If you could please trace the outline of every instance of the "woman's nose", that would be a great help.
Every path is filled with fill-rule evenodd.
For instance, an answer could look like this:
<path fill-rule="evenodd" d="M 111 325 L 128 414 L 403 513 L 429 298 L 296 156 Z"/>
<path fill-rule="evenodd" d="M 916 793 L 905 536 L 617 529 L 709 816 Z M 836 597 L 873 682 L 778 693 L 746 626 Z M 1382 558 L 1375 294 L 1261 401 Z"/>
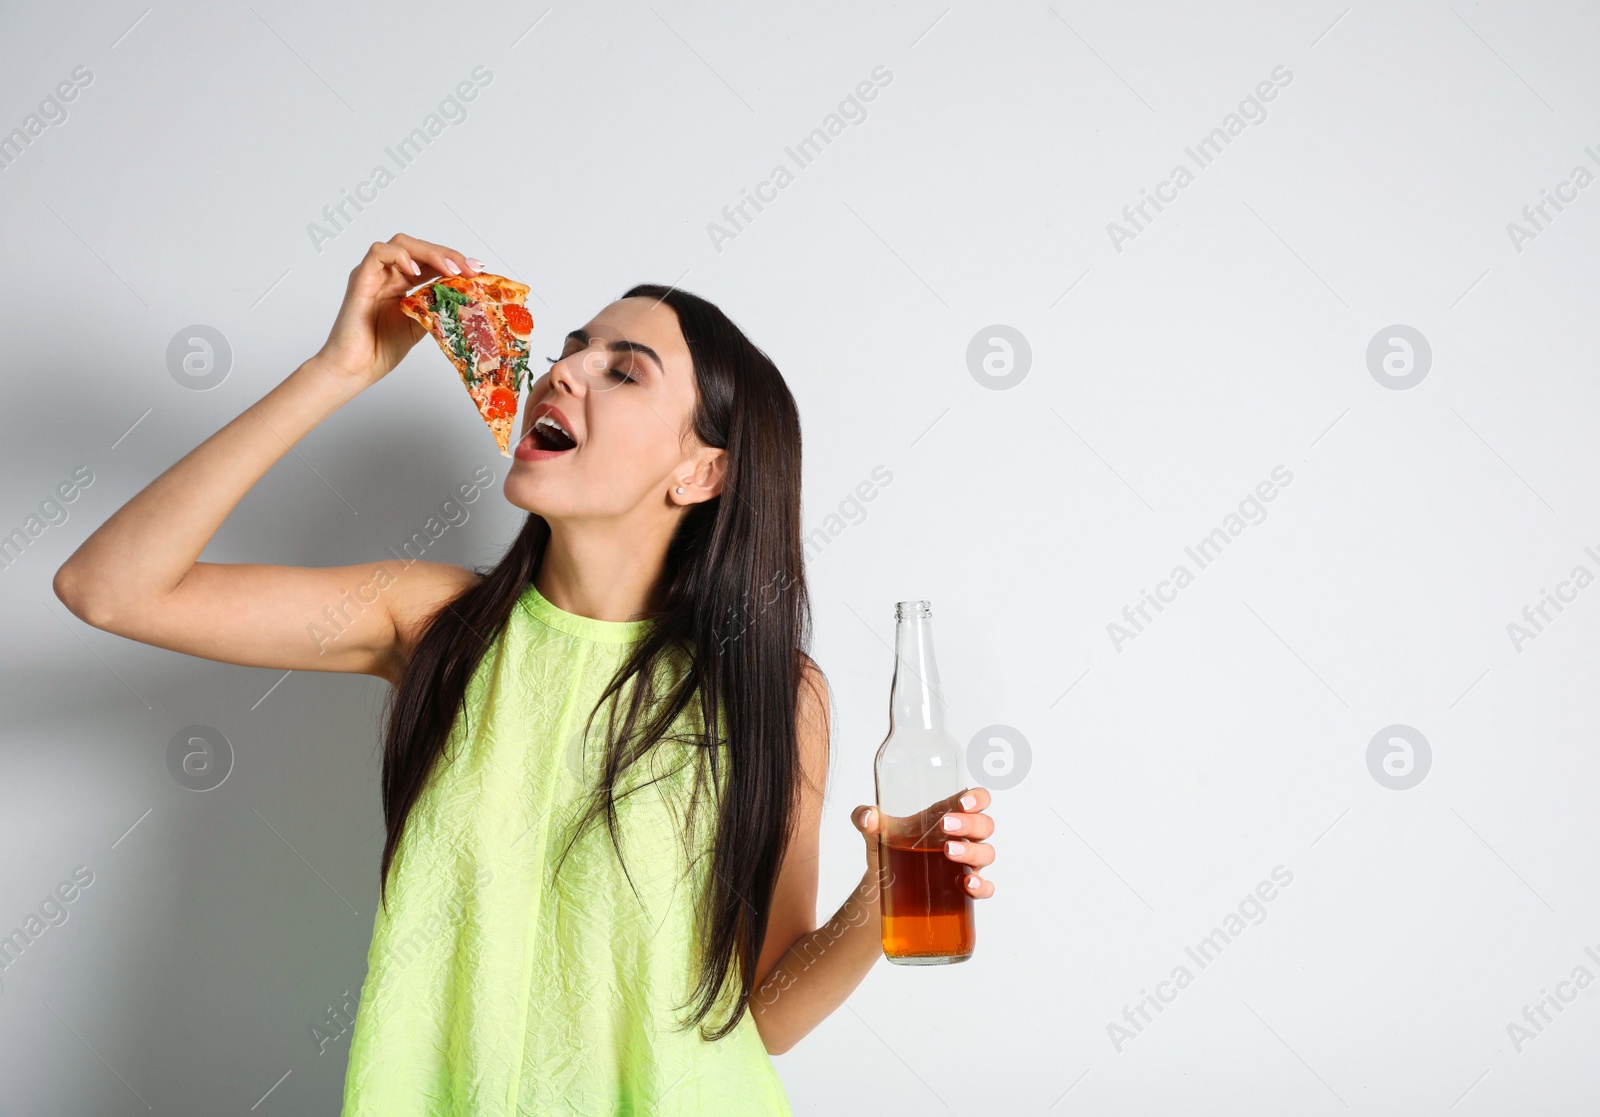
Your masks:
<path fill-rule="evenodd" d="M 552 365 L 548 373 L 552 387 L 559 386 L 572 395 L 579 396 L 588 388 L 588 379 L 582 374 L 580 362 L 588 356 L 587 352 L 558 361 Z"/>

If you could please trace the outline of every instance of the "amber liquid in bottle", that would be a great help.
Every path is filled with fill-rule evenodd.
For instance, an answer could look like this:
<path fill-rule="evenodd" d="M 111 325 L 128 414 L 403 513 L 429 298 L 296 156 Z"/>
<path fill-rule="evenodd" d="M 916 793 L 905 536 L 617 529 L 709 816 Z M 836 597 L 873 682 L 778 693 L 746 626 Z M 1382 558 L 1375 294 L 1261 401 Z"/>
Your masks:
<path fill-rule="evenodd" d="M 880 824 L 879 871 L 882 942 L 885 956 L 898 965 L 952 964 L 971 957 L 975 943 L 973 901 L 965 887 L 966 867 L 947 858 L 943 815 L 960 811 L 959 798 L 966 789 L 960 748 L 944 727 L 944 707 L 932 645 L 931 610 L 925 600 L 897 603 L 896 660 L 889 734 L 876 755 L 875 772 Z"/>
<path fill-rule="evenodd" d="M 894 884 L 882 894 L 882 935 L 885 954 L 897 962 L 958 962 L 972 955 L 975 937 L 971 898 L 963 885 L 965 869 L 945 856 L 942 844 L 933 850 L 887 845 L 887 874 Z"/>

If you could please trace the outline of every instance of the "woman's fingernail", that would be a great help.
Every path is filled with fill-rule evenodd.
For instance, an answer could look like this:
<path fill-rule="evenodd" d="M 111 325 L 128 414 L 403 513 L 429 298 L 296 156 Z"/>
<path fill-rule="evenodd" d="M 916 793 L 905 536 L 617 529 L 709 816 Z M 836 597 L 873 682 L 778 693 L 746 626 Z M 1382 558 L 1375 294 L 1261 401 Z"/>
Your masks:
<path fill-rule="evenodd" d="M 955 816 L 946 814 L 943 819 L 943 828 L 947 831 L 955 831 L 959 829 L 961 825 L 961 820 Z"/>
<path fill-rule="evenodd" d="M 966 843 L 959 841 L 948 841 L 946 844 L 946 850 L 947 854 L 953 857 L 963 855 L 966 851 Z"/>
<path fill-rule="evenodd" d="M 460 275 L 460 268 L 455 264 L 453 260 L 446 258 L 444 262 L 445 269 L 453 275 Z"/>
<path fill-rule="evenodd" d="M 976 806 L 976 798 L 972 795 L 966 795 L 961 798 L 960 803 L 965 810 L 973 810 Z"/>
<path fill-rule="evenodd" d="M 980 883 L 979 878 L 974 874 L 968 874 L 966 878 L 966 883 L 969 890 L 976 891 Z"/>
<path fill-rule="evenodd" d="M 467 261 L 473 268 L 475 270 L 482 271 L 484 267 L 482 262 L 474 258 L 468 257 Z"/>
<path fill-rule="evenodd" d="M 413 260 L 408 262 L 409 266 L 414 275 L 420 276 L 420 272 L 421 270 L 418 264 Z"/>
<path fill-rule="evenodd" d="M 864 827 L 868 824 L 871 812 L 870 808 L 864 808 L 858 815 L 859 824 Z"/>

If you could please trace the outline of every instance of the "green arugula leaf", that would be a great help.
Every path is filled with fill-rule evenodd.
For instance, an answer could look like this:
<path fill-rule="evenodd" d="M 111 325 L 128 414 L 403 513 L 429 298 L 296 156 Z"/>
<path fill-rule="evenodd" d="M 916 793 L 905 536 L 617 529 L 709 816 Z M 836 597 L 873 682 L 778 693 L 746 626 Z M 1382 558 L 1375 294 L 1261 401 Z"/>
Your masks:
<path fill-rule="evenodd" d="M 435 284 L 431 287 L 434 294 L 434 310 L 443 310 L 448 309 L 453 312 L 454 307 L 470 303 L 472 299 L 468 296 L 450 287 L 439 284 Z"/>
<path fill-rule="evenodd" d="M 441 284 L 434 284 L 431 289 L 434 295 L 434 310 L 442 320 L 444 332 L 450 341 L 453 352 L 467 369 L 469 385 L 476 385 L 479 378 L 476 372 L 476 363 L 465 340 L 459 318 L 458 308 L 473 301 L 469 296 Z"/>

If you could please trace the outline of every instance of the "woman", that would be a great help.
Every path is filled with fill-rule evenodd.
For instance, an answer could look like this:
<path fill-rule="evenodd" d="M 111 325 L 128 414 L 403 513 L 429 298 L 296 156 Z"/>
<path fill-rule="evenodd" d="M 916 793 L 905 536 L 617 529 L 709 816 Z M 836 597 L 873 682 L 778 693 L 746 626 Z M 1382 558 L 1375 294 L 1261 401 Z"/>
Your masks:
<path fill-rule="evenodd" d="M 800 433 L 796 406 L 777 369 L 713 304 L 679 290 L 638 286 L 571 335 L 529 392 L 504 496 L 530 515 L 503 560 L 486 572 L 412 560 L 319 569 L 196 561 L 232 508 L 288 449 L 328 415 L 387 374 L 425 333 L 397 305 L 408 288 L 439 275 L 477 274 L 483 265 L 443 246 L 402 235 L 372 246 L 354 271 L 326 345 L 271 392 L 151 483 L 92 534 L 55 576 L 56 594 L 86 623 L 154 645 L 245 666 L 370 673 L 393 684 L 381 784 L 388 835 L 381 862 L 381 895 L 345 1080 L 344 1114 L 789 1114 L 772 1062 L 844 1001 L 880 954 L 874 810 L 852 814 L 867 846 L 863 878 L 826 926 L 815 926 L 820 821 L 829 752 L 828 689 L 810 657 L 799 500 Z M 974 787 L 945 821 L 974 898 L 993 894 L 976 870 L 992 862 L 988 792 Z"/>

